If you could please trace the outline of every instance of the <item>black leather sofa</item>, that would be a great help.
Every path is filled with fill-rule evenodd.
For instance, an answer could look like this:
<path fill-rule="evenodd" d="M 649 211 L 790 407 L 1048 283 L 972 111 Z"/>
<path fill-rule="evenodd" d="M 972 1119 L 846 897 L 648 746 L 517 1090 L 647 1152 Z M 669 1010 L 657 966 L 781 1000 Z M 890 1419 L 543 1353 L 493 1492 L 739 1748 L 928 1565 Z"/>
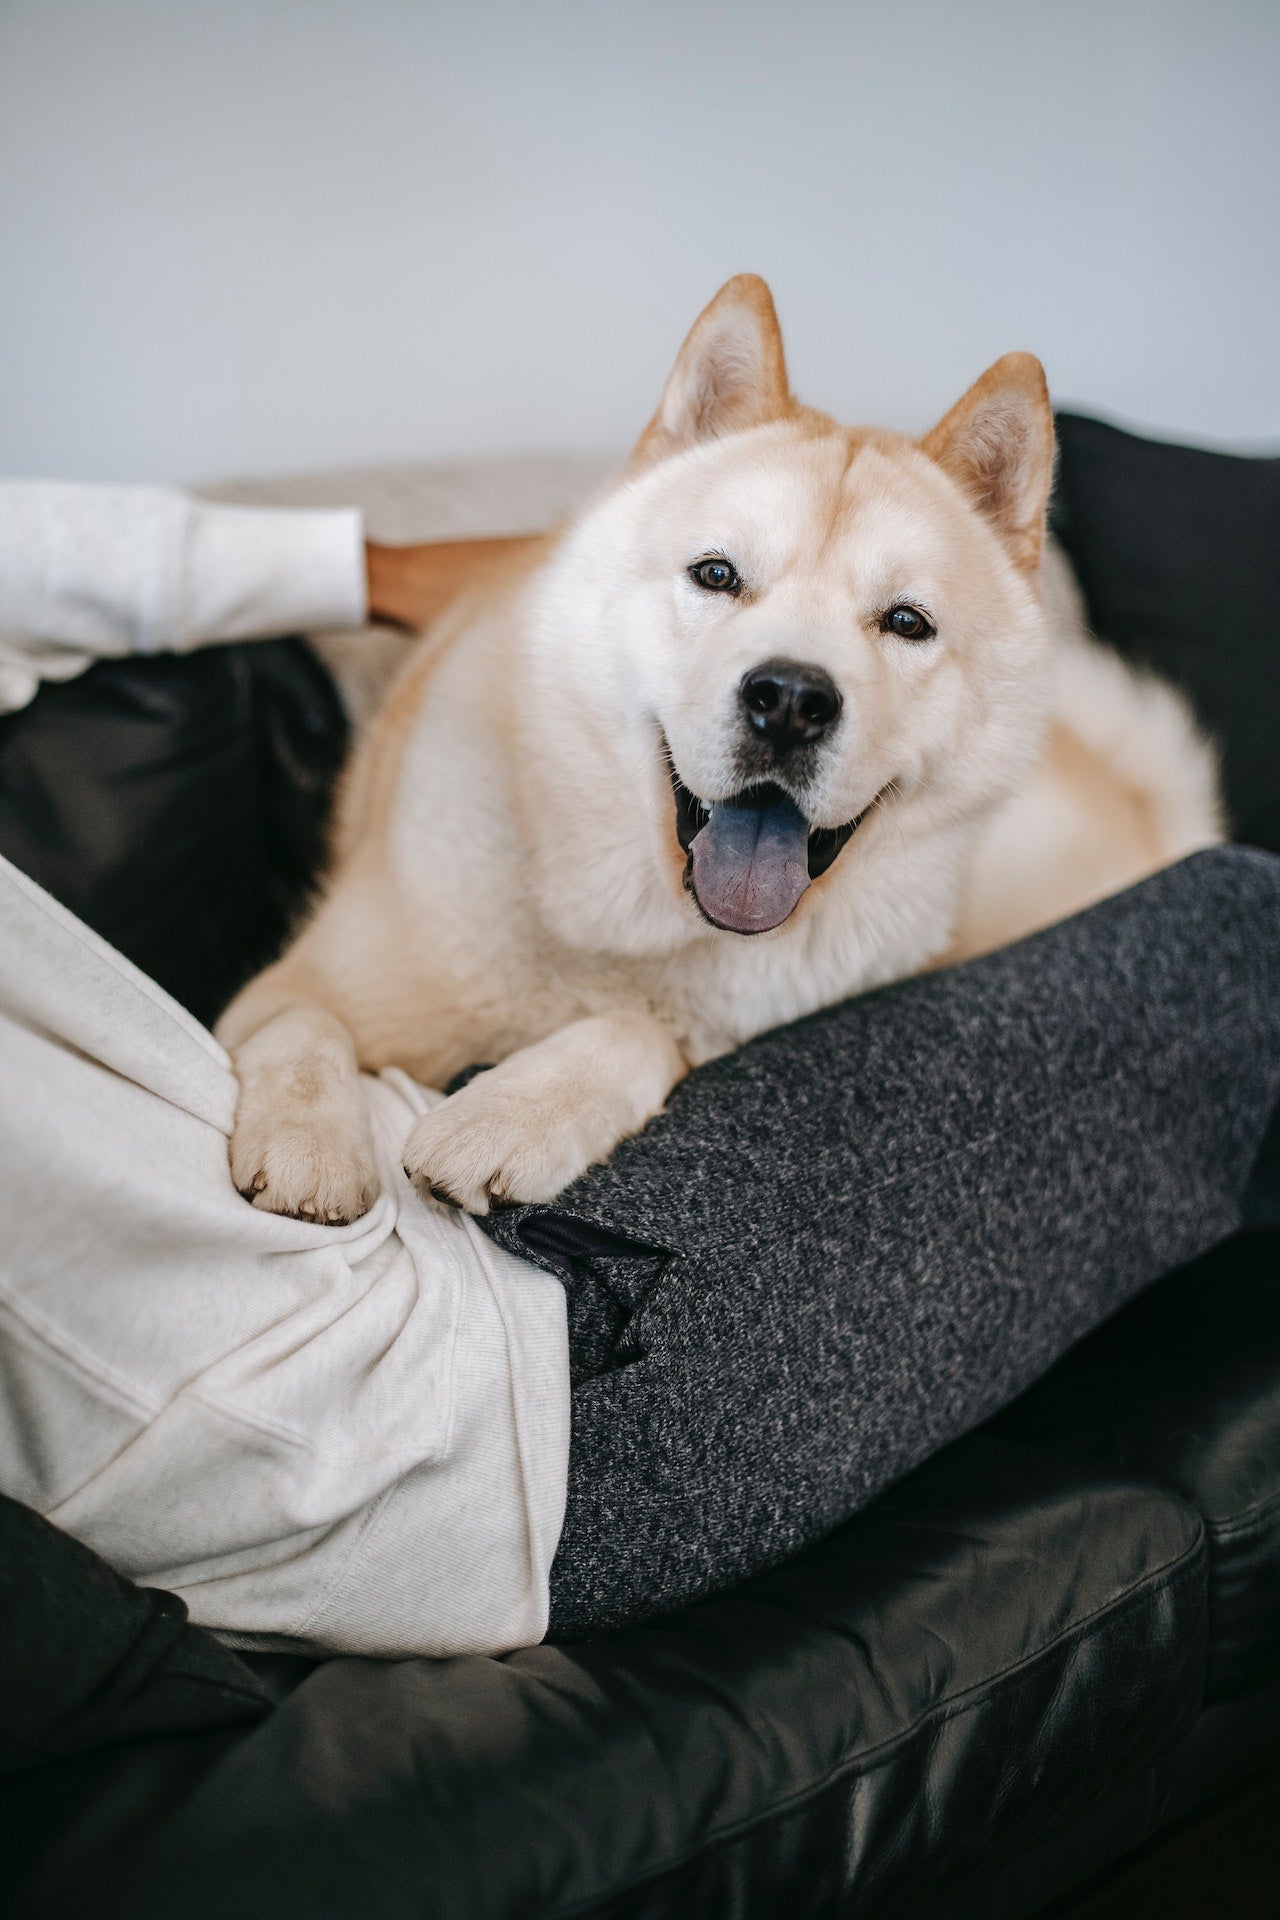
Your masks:
<path fill-rule="evenodd" d="M 0 1896 L 14 1915 L 261 1920 L 525 1920 L 525 1916 L 828 1916 L 994 1920 L 1035 1914 L 1264 1761 L 1280 1759 L 1280 1219 L 1225 1243 L 1139 1297 L 990 1424 L 938 1455 L 836 1533 L 786 1566 L 681 1614 L 565 1647 L 446 1661 L 239 1659 L 185 1623 L 173 1598 L 139 1592 L 21 1508 L 0 1512 Z M 319 667 L 296 642 L 103 667 L 0 724 L 0 843 L 205 1015 L 271 947 L 315 858 L 324 796 L 341 748 L 342 717 Z M 1148 444 L 1066 422 L 1062 529 L 1079 543 L 1103 475 L 1129 499 Z M 119 801 L 127 791 L 131 842 L 155 851 L 123 887 Z M 1266 768 L 1232 760 L 1229 771 L 1266 812 Z M 1076 547 L 1095 616 L 1108 627 L 1105 591 Z M 112 761 L 130 777 L 104 814 L 101 782 Z M 244 872 L 246 844 L 272 848 L 270 876 Z"/>

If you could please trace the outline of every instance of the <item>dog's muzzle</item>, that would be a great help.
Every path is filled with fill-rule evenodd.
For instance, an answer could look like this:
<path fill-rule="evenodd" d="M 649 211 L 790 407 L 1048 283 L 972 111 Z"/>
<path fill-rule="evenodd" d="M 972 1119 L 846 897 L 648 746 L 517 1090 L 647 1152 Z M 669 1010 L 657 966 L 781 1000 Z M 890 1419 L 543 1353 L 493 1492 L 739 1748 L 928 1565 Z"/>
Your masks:
<path fill-rule="evenodd" d="M 707 806 L 680 781 L 668 750 L 667 759 L 675 802 L 677 838 L 687 857 L 684 882 L 704 917 L 716 928 L 742 934 L 762 933 L 780 925 L 791 915 L 810 882 L 828 870 L 866 816 L 878 804 L 884 790 L 855 819 L 835 828 L 812 828 L 794 799 L 774 782 L 753 785 L 727 800 Z"/>

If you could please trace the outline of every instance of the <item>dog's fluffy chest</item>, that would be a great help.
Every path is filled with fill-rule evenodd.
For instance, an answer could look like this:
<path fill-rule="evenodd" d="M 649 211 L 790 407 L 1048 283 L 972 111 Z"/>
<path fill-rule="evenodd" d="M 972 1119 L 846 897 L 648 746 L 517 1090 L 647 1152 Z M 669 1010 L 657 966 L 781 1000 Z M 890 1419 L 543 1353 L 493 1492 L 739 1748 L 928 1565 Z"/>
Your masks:
<path fill-rule="evenodd" d="M 804 904 L 794 924 L 752 939 L 710 931 L 685 953 L 662 964 L 654 992 L 655 1011 L 674 1028 L 691 1063 L 697 1064 L 767 1029 L 787 1023 L 870 988 L 918 972 L 945 949 L 953 923 L 962 865 L 958 845 L 912 849 L 911 853 L 885 846 L 852 863 L 839 884 Z"/>

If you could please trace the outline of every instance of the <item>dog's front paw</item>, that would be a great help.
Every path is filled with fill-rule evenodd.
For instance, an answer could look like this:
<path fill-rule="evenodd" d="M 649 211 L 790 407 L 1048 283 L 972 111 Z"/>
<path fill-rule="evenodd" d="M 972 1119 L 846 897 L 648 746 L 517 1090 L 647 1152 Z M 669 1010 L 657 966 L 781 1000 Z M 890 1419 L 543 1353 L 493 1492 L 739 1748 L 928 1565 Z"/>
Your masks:
<path fill-rule="evenodd" d="M 441 1200 L 483 1215 L 494 1205 L 550 1202 L 592 1165 L 607 1159 L 619 1142 L 637 1131 L 658 1112 L 686 1066 L 674 1038 L 644 1010 L 621 1010 L 575 1021 L 478 1075 L 414 1126 L 404 1153 L 405 1173 Z"/>
<path fill-rule="evenodd" d="M 237 1125 L 231 1144 L 231 1177 L 242 1195 L 261 1210 L 331 1225 L 351 1222 L 369 1210 L 380 1186 L 371 1144 L 362 1130 L 338 1119 L 311 1115 L 260 1120 Z"/>
<path fill-rule="evenodd" d="M 578 1129 L 547 1114 L 544 1104 L 514 1089 L 502 1089 L 486 1072 L 416 1122 L 403 1155 L 405 1173 L 441 1201 L 480 1216 L 503 1204 L 547 1202 L 553 1199 L 597 1158 L 582 1140 Z"/>

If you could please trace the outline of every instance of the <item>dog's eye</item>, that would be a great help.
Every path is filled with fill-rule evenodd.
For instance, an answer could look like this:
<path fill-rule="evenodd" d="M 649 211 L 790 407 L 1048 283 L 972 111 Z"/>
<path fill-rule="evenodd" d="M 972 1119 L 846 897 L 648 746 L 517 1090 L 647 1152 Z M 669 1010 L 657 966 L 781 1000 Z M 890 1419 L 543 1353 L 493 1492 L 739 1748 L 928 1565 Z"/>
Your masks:
<path fill-rule="evenodd" d="M 688 570 L 692 579 L 706 591 L 736 593 L 741 585 L 740 577 L 730 562 L 722 556 L 712 556 L 693 564 Z"/>
<path fill-rule="evenodd" d="M 880 621 L 881 631 L 906 640 L 921 641 L 933 638 L 937 630 L 921 611 L 909 605 L 899 604 L 886 612 Z"/>

